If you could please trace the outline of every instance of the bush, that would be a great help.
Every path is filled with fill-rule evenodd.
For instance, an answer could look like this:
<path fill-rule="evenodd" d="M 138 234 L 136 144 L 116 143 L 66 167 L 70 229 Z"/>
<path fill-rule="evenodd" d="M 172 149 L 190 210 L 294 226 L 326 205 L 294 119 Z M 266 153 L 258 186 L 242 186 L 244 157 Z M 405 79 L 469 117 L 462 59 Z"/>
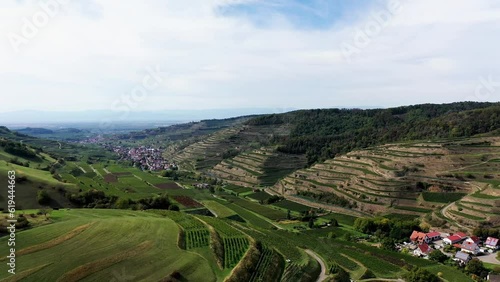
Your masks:
<path fill-rule="evenodd" d="M 446 261 L 449 258 L 439 250 L 433 250 L 429 255 L 429 259 L 442 263 Z"/>
<path fill-rule="evenodd" d="M 483 277 L 483 278 L 487 276 L 488 272 L 488 270 L 484 267 L 483 263 L 479 259 L 475 258 L 469 262 L 465 268 L 465 271 L 469 274 L 477 275 L 478 276 Z"/>
<path fill-rule="evenodd" d="M 51 200 L 51 199 L 48 193 L 44 190 L 39 190 L 37 194 L 37 200 L 40 205 L 46 205 L 50 204 Z"/>
<path fill-rule="evenodd" d="M 120 198 L 120 200 L 119 198 L 115 204 L 115 207 L 118 209 L 128 209 L 130 206 L 130 201 L 131 200 L 127 199 Z"/>
<path fill-rule="evenodd" d="M 424 269 L 416 267 L 413 267 L 409 272 L 405 274 L 403 278 L 408 282 L 440 282 L 441 280 L 439 277 Z"/>

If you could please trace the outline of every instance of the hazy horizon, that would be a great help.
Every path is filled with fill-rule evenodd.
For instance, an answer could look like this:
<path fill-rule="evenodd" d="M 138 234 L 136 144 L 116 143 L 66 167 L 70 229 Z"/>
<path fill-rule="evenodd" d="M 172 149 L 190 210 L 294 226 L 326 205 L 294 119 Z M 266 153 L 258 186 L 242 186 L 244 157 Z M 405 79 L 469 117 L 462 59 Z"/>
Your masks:
<path fill-rule="evenodd" d="M 48 6 L 44 2 L 7 0 L 0 4 L 0 23 L 3 35 L 0 45 L 0 80 L 3 92 L 0 112 L 25 110 L 66 111 L 99 110 L 127 111 L 194 110 L 248 108 L 322 108 L 364 106 L 386 107 L 425 103 L 443 103 L 461 101 L 498 101 L 499 97 L 500 66 L 491 63 L 500 60 L 497 50 L 500 18 L 500 5 L 494 0 L 464 1 L 417 1 L 395 0 L 359 1 L 301 1 L 219 0 L 169 1 L 151 0 L 131 3 L 113 0 L 57 1 Z"/>

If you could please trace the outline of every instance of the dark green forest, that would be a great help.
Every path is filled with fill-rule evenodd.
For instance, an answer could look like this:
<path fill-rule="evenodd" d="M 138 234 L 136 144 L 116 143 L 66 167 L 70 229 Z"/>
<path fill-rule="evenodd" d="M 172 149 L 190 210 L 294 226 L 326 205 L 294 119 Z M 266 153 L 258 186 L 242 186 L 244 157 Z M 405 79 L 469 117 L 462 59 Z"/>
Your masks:
<path fill-rule="evenodd" d="M 266 125 L 288 124 L 292 125 L 291 135 L 275 137 L 272 142 L 278 146 L 278 150 L 284 153 L 301 154 L 307 154 L 309 164 L 331 158 L 338 154 L 345 153 L 352 150 L 397 141 L 468 137 L 478 134 L 491 132 L 500 128 L 500 103 L 492 103 L 460 102 L 456 103 L 438 105 L 434 104 L 427 104 L 386 109 L 372 109 L 368 110 L 354 109 L 324 109 L 295 111 L 287 113 L 262 116 L 249 120 L 246 124 L 255 126 Z"/>

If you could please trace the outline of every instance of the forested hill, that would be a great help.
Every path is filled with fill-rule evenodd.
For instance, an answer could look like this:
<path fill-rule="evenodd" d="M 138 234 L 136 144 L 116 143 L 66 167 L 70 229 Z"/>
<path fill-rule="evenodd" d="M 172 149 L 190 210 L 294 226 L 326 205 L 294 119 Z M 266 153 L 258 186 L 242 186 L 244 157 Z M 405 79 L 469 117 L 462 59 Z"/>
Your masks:
<path fill-rule="evenodd" d="M 373 109 L 369 110 L 351 109 L 331 109 L 303 110 L 280 114 L 276 114 L 257 117 L 247 121 L 247 125 L 252 126 L 290 124 L 293 128 L 288 136 L 275 137 L 272 143 L 279 145 L 278 150 L 284 153 L 307 154 L 309 164 L 325 160 L 340 153 L 344 153 L 355 149 L 397 141 L 446 138 L 455 137 L 468 137 L 478 134 L 494 131 L 500 128 L 500 103 L 487 103 L 462 102 L 441 105 L 433 104 L 427 104 L 386 109 Z"/>

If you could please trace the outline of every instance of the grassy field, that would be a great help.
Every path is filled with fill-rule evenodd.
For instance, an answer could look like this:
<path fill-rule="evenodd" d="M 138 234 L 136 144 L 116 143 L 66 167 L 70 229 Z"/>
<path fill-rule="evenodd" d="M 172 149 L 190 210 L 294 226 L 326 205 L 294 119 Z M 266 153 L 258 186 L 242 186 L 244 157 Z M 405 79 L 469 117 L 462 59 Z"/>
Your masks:
<path fill-rule="evenodd" d="M 17 165 L 15 164 L 8 163 L 4 161 L 0 161 L 0 173 L 6 173 L 7 171 L 14 170 L 16 171 L 17 177 L 24 176 L 30 179 L 49 184 L 54 185 L 67 185 L 53 178 L 50 172 L 36 169 Z"/>
<path fill-rule="evenodd" d="M 294 211 L 300 213 L 305 212 L 311 210 L 311 208 L 307 206 L 294 202 L 288 200 L 284 200 L 273 204 L 273 206 L 276 206 L 282 208 L 286 210 Z"/>
<path fill-rule="evenodd" d="M 237 214 L 236 213 L 236 212 L 221 204 L 215 201 L 207 200 L 202 202 L 205 207 L 206 207 L 213 213 L 218 217 L 224 218 L 225 217 L 229 217 Z"/>
<path fill-rule="evenodd" d="M 272 197 L 271 195 L 267 193 L 262 191 L 263 192 L 258 192 L 251 194 L 247 196 L 249 198 L 261 202 L 259 201 L 264 201 Z"/>
<path fill-rule="evenodd" d="M 231 184 L 229 184 L 224 187 L 224 188 L 232 192 L 239 194 L 243 193 L 247 193 L 252 192 L 252 189 L 247 187 L 243 187 Z"/>
<path fill-rule="evenodd" d="M 269 219 L 274 220 L 282 219 L 286 218 L 286 212 L 280 209 L 274 209 L 270 207 L 246 200 L 236 197 L 229 197 L 228 199 L 232 201 L 237 205 L 242 207 L 250 211 L 265 217 Z"/>
<path fill-rule="evenodd" d="M 464 196 L 468 194 L 464 193 L 442 193 L 428 192 L 424 192 L 423 191 L 422 196 L 425 201 L 432 202 L 445 203 L 449 203 L 457 201 L 464 197 Z"/>
<path fill-rule="evenodd" d="M 129 277 L 134 281 L 157 281 L 167 277 L 174 271 L 179 271 L 184 279 L 192 281 L 216 281 L 216 276 L 212 269 L 214 262 L 193 253 L 181 250 L 177 246 L 177 240 L 179 229 L 174 221 L 148 213 L 111 210 L 72 210 L 70 211 L 53 211 L 53 218 L 55 223 L 18 233 L 17 240 L 18 244 L 17 248 L 18 262 L 17 269 L 18 275 L 26 275 L 25 281 L 111 281 L 121 275 Z M 6 264 L 2 263 L 0 267 L 0 279 L 8 277 Z M 6 238 L 0 238 L 0 244 L 6 244 Z M 2 253 L 2 258 L 7 254 Z"/>

